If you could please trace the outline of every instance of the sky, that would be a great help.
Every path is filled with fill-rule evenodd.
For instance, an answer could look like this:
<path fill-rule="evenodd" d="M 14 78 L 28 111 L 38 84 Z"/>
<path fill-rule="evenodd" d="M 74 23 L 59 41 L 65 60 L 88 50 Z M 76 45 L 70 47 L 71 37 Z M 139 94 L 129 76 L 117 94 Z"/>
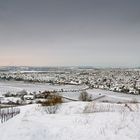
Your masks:
<path fill-rule="evenodd" d="M 140 0 L 0 0 L 0 66 L 71 66 L 85 66 L 108 67 L 135 67 L 140 66 Z"/>

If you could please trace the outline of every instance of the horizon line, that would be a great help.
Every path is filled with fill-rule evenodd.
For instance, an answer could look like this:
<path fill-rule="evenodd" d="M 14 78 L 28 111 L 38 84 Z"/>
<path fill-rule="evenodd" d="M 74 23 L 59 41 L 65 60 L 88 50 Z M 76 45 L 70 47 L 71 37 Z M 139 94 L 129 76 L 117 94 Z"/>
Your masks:
<path fill-rule="evenodd" d="M 115 68 L 113 69 L 117 68 L 116 69 L 122 68 L 126 69 L 124 68 L 129 68 L 136 69 L 134 68 L 138 69 L 136 68 L 140 69 L 140 66 L 116 66 L 118 67 L 112 66 L 100 66 L 86 65 L 49 65 L 47 66 L 43 65 L 45 66 L 33 65 L 3 65 L 1 66 L 0 67 L 0 68 L 5 67 L 36 67 L 40 68 L 43 67 L 44 68 L 51 67 L 49 68 L 53 67 L 51 68 L 62 67 L 82 67 L 97 68 Z"/>

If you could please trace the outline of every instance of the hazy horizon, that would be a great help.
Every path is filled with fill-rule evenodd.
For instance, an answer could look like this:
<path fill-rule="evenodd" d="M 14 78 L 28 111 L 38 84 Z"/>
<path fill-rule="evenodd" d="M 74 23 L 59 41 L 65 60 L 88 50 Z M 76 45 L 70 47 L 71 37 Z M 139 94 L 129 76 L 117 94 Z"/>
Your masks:
<path fill-rule="evenodd" d="M 140 9 L 140 1 L 138 0 L 74 0 L 14 0 L 10 1 L 0 0 L 0 66 L 74 66 L 82 66 L 105 67 L 140 67 Z"/>
<path fill-rule="evenodd" d="M 34 68 L 79 68 L 77 67 L 82 68 L 91 68 L 95 69 L 93 68 L 98 69 L 140 69 L 140 66 L 131 67 L 123 66 L 113 67 L 115 66 L 98 66 L 84 65 L 76 65 L 72 66 L 71 64 L 71 66 L 69 65 L 65 66 L 67 65 L 60 65 L 62 66 L 58 65 L 50 66 L 52 65 L 48 66 L 44 66 L 46 65 L 43 66 L 31 65 L 4 65 L 6 66 L 2 65 L 4 66 L 0 66 L 0 70 L 2 68 L 6 68 L 10 67 L 10 68 L 14 67 L 19 68 L 27 68 L 25 67 Z"/>

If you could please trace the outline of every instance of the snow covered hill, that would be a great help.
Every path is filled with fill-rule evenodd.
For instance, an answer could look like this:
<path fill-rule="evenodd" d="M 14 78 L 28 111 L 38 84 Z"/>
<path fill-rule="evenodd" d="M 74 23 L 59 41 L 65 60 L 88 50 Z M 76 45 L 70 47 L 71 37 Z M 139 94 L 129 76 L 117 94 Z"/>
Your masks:
<path fill-rule="evenodd" d="M 140 121 L 139 117 L 140 115 L 139 104 L 129 104 L 127 105 L 134 109 L 131 112 L 125 104 L 96 103 L 80 102 L 70 102 L 68 103 L 64 103 L 60 105 L 55 114 L 48 114 L 45 107 L 42 107 L 38 105 L 28 105 L 21 108 L 21 113 L 12 119 L 3 124 L 0 124 L 0 140 L 79 140 L 77 139 L 84 140 L 116 140 L 120 139 L 127 140 L 140 140 Z M 104 105 L 104 110 L 103 108 Z"/>

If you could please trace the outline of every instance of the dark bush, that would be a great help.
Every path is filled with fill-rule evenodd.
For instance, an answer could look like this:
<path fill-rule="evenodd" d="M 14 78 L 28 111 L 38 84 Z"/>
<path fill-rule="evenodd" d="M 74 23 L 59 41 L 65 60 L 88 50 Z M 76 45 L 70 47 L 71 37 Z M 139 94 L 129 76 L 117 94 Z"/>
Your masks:
<path fill-rule="evenodd" d="M 80 93 L 79 100 L 82 101 L 92 101 L 92 96 L 90 95 L 85 91 L 84 91 Z"/>
<path fill-rule="evenodd" d="M 55 95 L 51 95 L 47 98 L 49 99 L 45 99 L 47 100 L 41 102 L 42 106 L 52 106 L 63 103 L 62 97 L 58 95 L 53 94 Z"/>
<path fill-rule="evenodd" d="M 55 105 L 53 106 L 46 106 L 44 109 L 44 111 L 48 114 L 55 114 L 57 111 L 59 107 L 59 105 Z"/>

